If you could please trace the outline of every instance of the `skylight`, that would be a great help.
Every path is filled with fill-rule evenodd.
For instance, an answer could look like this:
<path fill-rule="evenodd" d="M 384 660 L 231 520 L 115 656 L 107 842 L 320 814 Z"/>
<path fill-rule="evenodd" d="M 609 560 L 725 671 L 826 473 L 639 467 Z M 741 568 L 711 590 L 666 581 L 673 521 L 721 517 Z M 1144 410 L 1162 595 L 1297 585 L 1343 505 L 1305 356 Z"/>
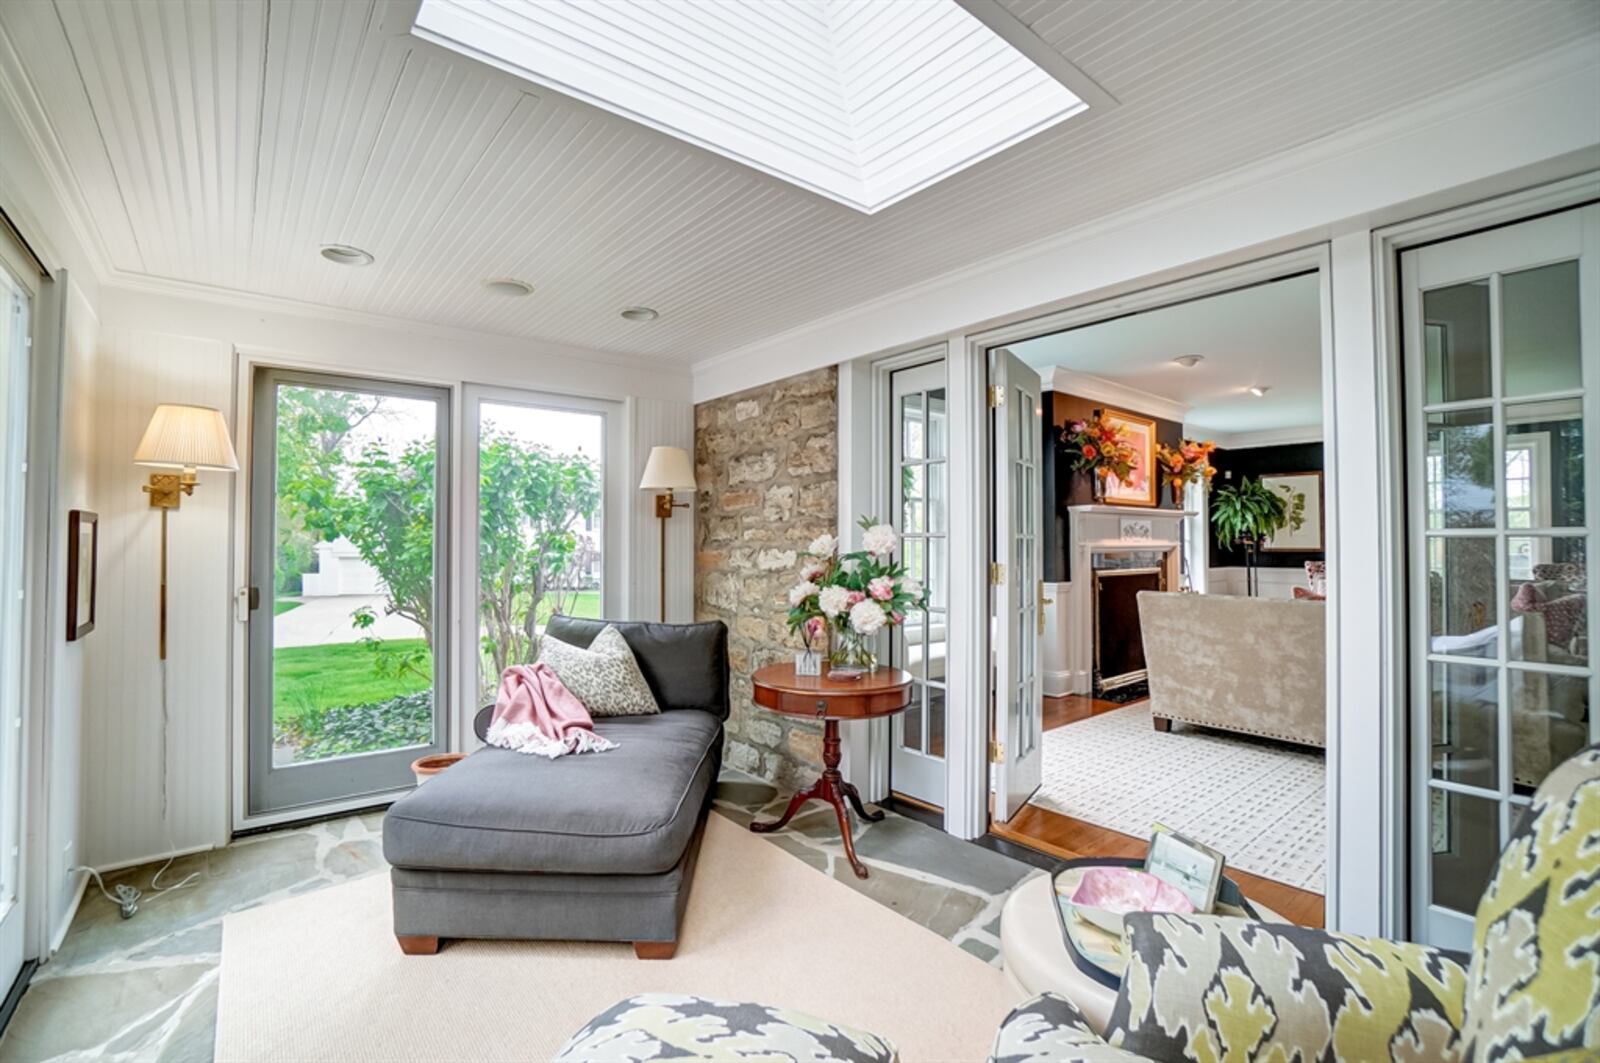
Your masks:
<path fill-rule="evenodd" d="M 412 31 L 418 36 L 718 153 L 870 214 L 1085 110 L 1082 100 L 952 0 L 423 0 Z"/>

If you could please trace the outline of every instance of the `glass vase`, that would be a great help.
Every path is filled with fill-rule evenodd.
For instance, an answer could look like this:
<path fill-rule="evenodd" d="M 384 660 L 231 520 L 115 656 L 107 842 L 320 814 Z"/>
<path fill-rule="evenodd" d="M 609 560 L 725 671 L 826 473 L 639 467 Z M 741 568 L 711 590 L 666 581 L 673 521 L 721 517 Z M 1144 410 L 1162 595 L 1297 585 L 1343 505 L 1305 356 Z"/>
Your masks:
<path fill-rule="evenodd" d="M 847 626 L 833 632 L 829 655 L 829 674 L 836 678 L 854 678 L 873 672 L 877 666 L 877 659 L 872 647 L 872 639 L 862 636 Z"/>

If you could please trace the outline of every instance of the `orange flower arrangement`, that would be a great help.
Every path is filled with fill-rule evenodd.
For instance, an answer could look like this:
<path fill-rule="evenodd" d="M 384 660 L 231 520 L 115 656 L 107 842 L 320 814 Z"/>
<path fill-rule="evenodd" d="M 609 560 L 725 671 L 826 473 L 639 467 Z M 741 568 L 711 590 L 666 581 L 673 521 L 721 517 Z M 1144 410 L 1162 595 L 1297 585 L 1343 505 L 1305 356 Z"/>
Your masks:
<path fill-rule="evenodd" d="M 1127 481 L 1138 463 L 1138 455 L 1133 446 L 1127 442 L 1120 427 L 1110 422 L 1103 413 L 1087 421 L 1073 421 L 1062 432 L 1061 441 L 1066 452 L 1073 457 L 1073 469 L 1077 471 L 1090 471 L 1102 478 L 1115 474 L 1119 480 Z"/>
<path fill-rule="evenodd" d="M 1217 447 L 1213 441 L 1197 441 L 1185 439 L 1177 449 L 1158 443 L 1156 448 L 1157 460 L 1164 483 L 1170 486 L 1183 483 L 1200 482 L 1208 485 L 1216 471 L 1208 459 Z"/>

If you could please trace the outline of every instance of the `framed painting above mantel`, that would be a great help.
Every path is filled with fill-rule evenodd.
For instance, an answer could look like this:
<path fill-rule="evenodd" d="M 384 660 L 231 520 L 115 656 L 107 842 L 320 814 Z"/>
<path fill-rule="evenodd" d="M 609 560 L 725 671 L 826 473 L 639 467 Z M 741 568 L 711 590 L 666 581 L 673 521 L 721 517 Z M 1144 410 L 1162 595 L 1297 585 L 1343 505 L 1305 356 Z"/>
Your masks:
<path fill-rule="evenodd" d="M 1154 458 L 1156 439 L 1156 422 L 1152 419 L 1106 408 L 1103 412 L 1106 420 L 1121 429 L 1125 439 L 1137 454 L 1137 460 L 1127 482 L 1114 475 L 1107 477 L 1104 502 L 1115 505 L 1151 507 L 1157 506 L 1157 489 L 1154 471 Z"/>

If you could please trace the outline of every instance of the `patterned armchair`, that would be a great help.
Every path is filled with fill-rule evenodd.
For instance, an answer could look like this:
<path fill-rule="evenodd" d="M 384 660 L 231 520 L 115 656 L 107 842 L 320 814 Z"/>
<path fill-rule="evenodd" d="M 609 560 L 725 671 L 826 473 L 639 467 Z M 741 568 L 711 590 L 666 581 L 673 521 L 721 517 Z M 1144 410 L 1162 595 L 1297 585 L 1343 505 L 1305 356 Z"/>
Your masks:
<path fill-rule="evenodd" d="M 1155 1060 L 1418 1060 L 1471 1063 L 1559 1054 L 1561 1059 L 1600 1059 L 1600 746 L 1590 746 L 1557 768 L 1544 782 L 1504 851 L 1477 911 L 1470 957 L 1418 945 L 1223 917 L 1138 914 L 1126 920 L 1130 965 L 1102 1039 L 1067 1000 L 1047 994 L 1015 1009 L 997 1035 L 991 1063 Z"/>

